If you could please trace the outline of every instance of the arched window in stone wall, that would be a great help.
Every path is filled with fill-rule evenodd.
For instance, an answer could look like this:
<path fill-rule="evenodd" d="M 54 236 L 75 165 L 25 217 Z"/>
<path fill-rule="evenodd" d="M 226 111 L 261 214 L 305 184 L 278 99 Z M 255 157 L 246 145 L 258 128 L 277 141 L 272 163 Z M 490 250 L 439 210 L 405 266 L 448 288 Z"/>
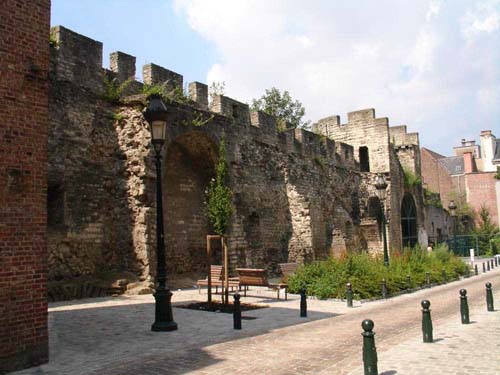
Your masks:
<path fill-rule="evenodd" d="M 363 172 L 370 172 L 369 156 L 369 152 L 368 147 L 364 146 L 360 147 L 359 148 L 359 155 L 360 171 Z"/>
<path fill-rule="evenodd" d="M 416 245 L 418 241 L 417 218 L 417 212 L 415 203 L 414 199 L 410 193 L 406 193 L 403 198 L 401 209 L 401 221 L 402 235 L 403 247 L 412 247 Z"/>

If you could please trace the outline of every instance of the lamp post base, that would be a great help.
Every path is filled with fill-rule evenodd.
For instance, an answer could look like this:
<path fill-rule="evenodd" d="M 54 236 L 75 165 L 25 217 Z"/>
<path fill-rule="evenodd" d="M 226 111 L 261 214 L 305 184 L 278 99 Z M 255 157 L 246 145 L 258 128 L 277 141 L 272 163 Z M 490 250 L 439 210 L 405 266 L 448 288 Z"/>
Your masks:
<path fill-rule="evenodd" d="M 172 307 L 171 302 L 172 293 L 167 289 L 162 288 L 158 288 L 154 294 L 155 300 L 155 321 L 152 325 L 151 330 L 154 331 L 170 331 L 177 330 L 177 323 L 173 321 Z"/>
<path fill-rule="evenodd" d="M 152 325 L 151 330 L 156 332 L 165 331 L 172 331 L 177 330 L 178 327 L 176 322 L 170 321 L 172 322 L 154 322 Z"/>

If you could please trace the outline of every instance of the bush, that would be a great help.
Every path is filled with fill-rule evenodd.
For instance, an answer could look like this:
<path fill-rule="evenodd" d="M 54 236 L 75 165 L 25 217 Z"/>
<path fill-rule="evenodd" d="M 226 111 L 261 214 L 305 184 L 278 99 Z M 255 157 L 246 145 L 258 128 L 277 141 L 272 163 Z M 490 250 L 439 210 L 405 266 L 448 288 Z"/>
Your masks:
<path fill-rule="evenodd" d="M 430 273 L 431 282 L 440 282 L 442 278 L 442 272 L 444 268 L 448 281 L 466 273 L 468 266 L 457 257 L 448 251 L 446 246 L 437 247 L 430 255 L 426 250 L 418 248 L 405 250 L 400 253 L 392 253 L 389 267 L 385 267 L 380 256 L 374 257 L 366 253 L 348 254 L 340 258 L 332 258 L 325 261 L 317 262 L 300 267 L 288 280 L 290 293 L 298 293 L 301 288 L 306 288 L 309 295 L 313 295 L 321 299 L 332 298 L 345 298 L 346 282 L 352 282 L 354 298 L 361 299 L 376 297 L 381 295 L 381 281 L 385 277 L 389 294 L 407 289 L 407 275 L 411 276 L 411 288 L 426 284 L 426 272 Z"/>

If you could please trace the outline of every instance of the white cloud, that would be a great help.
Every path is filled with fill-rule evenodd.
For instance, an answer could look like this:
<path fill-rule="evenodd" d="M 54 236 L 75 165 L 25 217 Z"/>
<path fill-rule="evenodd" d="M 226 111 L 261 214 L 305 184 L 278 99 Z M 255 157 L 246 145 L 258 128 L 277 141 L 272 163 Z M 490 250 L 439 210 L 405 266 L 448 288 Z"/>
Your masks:
<path fill-rule="evenodd" d="M 494 128 L 493 121 L 500 117 L 500 106 L 492 104 L 499 97 L 500 83 L 500 0 L 484 1 L 465 0 L 444 2 L 433 0 L 412 1 L 386 0 L 375 1 L 367 0 L 317 0 L 306 3 L 298 0 L 248 0 L 244 1 L 224 0 L 176 0 L 176 8 L 194 30 L 216 47 L 218 59 L 207 74 L 207 81 L 225 81 L 227 95 L 244 102 L 250 102 L 252 98 L 261 96 L 265 89 L 273 86 L 290 91 L 291 95 L 304 103 L 308 119 L 315 120 L 333 114 L 339 114 L 345 119 L 346 112 L 374 106 L 379 116 L 389 116 L 392 125 L 407 123 L 411 131 L 420 131 L 422 144 L 444 153 L 451 153 L 452 139 L 460 139 L 459 132 L 467 129 L 478 134 L 482 128 Z"/>
<path fill-rule="evenodd" d="M 478 2 L 475 7 L 464 15 L 462 19 L 462 33 L 468 38 L 473 38 L 483 33 L 490 34 L 500 29 L 500 1 L 496 0 L 486 1 Z"/>

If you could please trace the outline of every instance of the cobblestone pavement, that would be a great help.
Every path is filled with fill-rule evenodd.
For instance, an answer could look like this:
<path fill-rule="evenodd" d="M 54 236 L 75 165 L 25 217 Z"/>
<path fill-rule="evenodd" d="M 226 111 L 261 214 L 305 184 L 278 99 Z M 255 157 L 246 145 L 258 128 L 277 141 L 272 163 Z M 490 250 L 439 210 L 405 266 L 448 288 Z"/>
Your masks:
<path fill-rule="evenodd" d="M 244 301 L 269 304 L 270 308 L 249 311 L 242 315 L 255 319 L 243 320 L 243 331 L 232 330 L 232 316 L 228 314 L 204 312 L 175 308 L 174 315 L 180 330 L 160 333 L 150 331 L 154 310 L 153 297 L 145 296 L 84 300 L 76 302 L 51 304 L 49 316 L 51 360 L 49 364 L 13 373 L 17 375 L 52 374 L 84 375 L 223 374 L 362 374 L 360 322 L 366 318 L 374 319 L 379 361 L 379 371 L 384 374 L 499 374 L 500 343 L 499 334 L 500 312 L 485 313 L 485 281 L 493 282 L 495 301 L 500 305 L 500 268 L 496 268 L 488 273 L 394 298 L 361 304 L 356 303 L 354 308 L 348 309 L 343 302 L 308 299 L 309 318 L 298 318 L 298 296 L 291 295 L 288 302 L 274 300 L 274 293 L 254 289 Z M 420 301 L 425 298 L 430 300 L 437 343 L 421 344 L 421 312 Z M 473 324 L 466 326 L 459 324 L 459 288 L 467 288 Z M 174 304 L 204 298 L 195 291 L 174 292 Z M 463 365 L 454 365 L 461 360 L 469 360 Z M 489 362 L 490 366 L 483 366 L 482 361 Z"/>

